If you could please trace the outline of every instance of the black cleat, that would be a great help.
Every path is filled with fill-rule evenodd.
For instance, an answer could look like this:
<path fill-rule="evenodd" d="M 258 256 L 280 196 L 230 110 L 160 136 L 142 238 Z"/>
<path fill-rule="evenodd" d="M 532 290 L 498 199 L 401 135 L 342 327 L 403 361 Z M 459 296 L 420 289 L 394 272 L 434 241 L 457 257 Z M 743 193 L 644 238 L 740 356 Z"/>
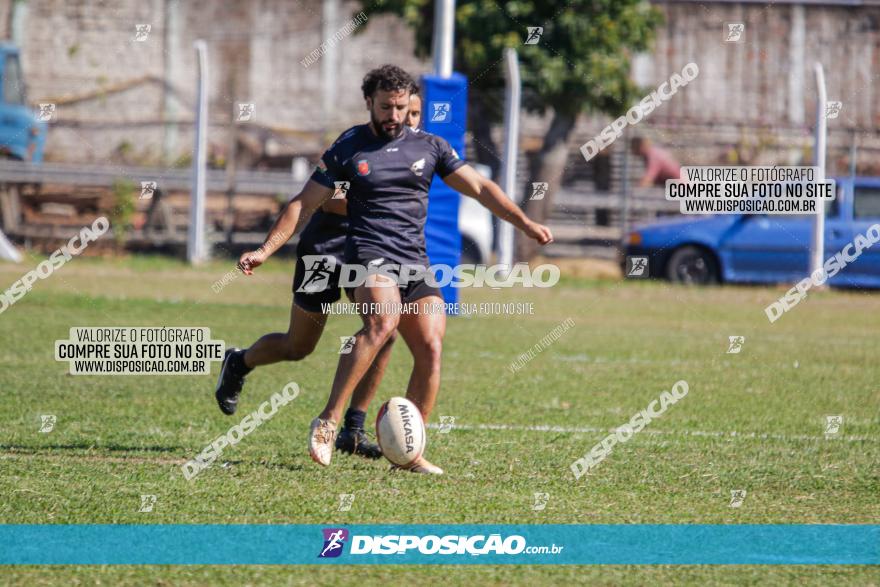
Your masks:
<path fill-rule="evenodd" d="M 215 394 L 218 404 L 222 412 L 227 415 L 231 415 L 235 413 L 237 409 L 239 395 L 243 387 L 245 380 L 245 376 L 236 372 L 235 368 L 231 365 L 233 357 L 237 353 L 242 353 L 241 349 L 235 348 L 227 350 L 223 360 Z M 236 363 L 243 361 L 240 358 Z"/>
<path fill-rule="evenodd" d="M 382 457 L 382 452 L 380 447 L 376 444 L 370 441 L 364 430 L 343 428 L 338 434 L 335 443 L 336 449 L 348 454 L 355 454 L 370 459 L 378 459 Z"/>

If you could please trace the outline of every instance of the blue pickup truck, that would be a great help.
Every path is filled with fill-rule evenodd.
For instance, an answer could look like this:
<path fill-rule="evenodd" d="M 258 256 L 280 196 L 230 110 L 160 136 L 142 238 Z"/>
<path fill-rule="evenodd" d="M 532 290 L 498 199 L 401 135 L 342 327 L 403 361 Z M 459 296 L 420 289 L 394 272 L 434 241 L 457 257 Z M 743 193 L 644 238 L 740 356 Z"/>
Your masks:
<path fill-rule="evenodd" d="M 706 284 L 725 282 L 754 283 L 792 283 L 809 275 L 809 256 L 813 219 L 813 215 L 717 215 L 679 218 L 637 227 L 627 235 L 626 255 L 648 257 L 649 276 L 683 283 Z M 825 259 L 835 255 L 871 226 L 880 222 L 880 178 L 848 177 L 836 179 L 837 191 L 836 200 L 826 204 L 825 239 Z M 829 280 L 829 285 L 843 287 L 880 288 L 880 243 L 864 250 L 861 255 Z"/>
<path fill-rule="evenodd" d="M 4 158 L 35 162 L 42 162 L 46 136 L 46 123 L 41 121 L 26 101 L 25 85 L 21 67 L 18 48 L 11 44 L 0 42 L 0 159 Z"/>

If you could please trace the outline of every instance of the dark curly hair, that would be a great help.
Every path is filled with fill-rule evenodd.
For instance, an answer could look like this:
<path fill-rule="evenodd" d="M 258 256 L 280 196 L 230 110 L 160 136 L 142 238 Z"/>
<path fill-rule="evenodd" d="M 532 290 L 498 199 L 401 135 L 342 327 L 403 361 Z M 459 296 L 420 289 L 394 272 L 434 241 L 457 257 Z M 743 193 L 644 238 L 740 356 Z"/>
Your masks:
<path fill-rule="evenodd" d="M 409 74 L 398 66 L 387 64 L 368 72 L 364 78 L 362 86 L 362 91 L 365 98 L 373 97 L 377 90 L 381 90 L 390 92 L 403 90 L 411 92 L 419 87 Z"/>

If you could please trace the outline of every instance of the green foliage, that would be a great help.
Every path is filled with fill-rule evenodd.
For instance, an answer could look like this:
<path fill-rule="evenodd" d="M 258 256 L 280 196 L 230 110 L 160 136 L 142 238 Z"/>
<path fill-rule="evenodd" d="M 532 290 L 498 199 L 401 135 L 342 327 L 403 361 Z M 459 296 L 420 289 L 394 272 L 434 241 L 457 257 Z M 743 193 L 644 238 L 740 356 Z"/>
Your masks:
<path fill-rule="evenodd" d="M 172 167 L 180 169 L 181 168 L 188 168 L 192 166 L 193 161 L 191 152 L 187 152 L 182 154 L 172 163 Z"/>
<path fill-rule="evenodd" d="M 113 185 L 113 208 L 110 214 L 111 225 L 117 245 L 122 245 L 131 229 L 132 218 L 136 209 L 135 191 L 136 187 L 132 181 L 127 179 L 117 179 Z"/>
<path fill-rule="evenodd" d="M 645 93 L 630 80 L 630 59 L 633 54 L 647 50 L 654 38 L 654 30 L 662 21 L 662 12 L 641 0 L 514 1 L 501 4 L 491 0 L 461 0 L 456 7 L 455 69 L 467 75 L 473 88 L 483 91 L 499 91 L 504 85 L 502 55 L 506 47 L 516 48 L 520 58 L 525 108 L 542 114 L 547 107 L 574 116 L 581 112 L 596 111 L 618 116 Z M 417 56 L 428 57 L 431 51 L 433 24 L 433 3 L 426 0 L 380 0 L 365 10 L 369 16 L 381 13 L 392 13 L 401 16 L 415 31 Z M 541 25 L 544 29 L 538 44 L 524 45 L 528 28 Z"/>
<path fill-rule="evenodd" d="M 132 143 L 127 139 L 122 141 L 117 145 L 115 150 L 118 155 L 123 158 L 130 156 L 133 152 L 134 148 Z"/>

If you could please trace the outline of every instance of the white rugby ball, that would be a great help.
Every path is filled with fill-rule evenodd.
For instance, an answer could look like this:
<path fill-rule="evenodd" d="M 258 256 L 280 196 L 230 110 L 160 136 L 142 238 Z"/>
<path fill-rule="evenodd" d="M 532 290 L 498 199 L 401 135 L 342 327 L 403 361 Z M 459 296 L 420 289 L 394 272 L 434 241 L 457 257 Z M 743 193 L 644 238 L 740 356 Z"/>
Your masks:
<path fill-rule="evenodd" d="M 424 423 L 420 411 L 414 403 L 404 397 L 393 397 L 381 406 L 377 415 L 376 424 L 376 431 L 378 443 L 385 457 L 394 464 L 403 467 L 410 466 L 423 454 L 426 442 L 426 433 Z"/>

